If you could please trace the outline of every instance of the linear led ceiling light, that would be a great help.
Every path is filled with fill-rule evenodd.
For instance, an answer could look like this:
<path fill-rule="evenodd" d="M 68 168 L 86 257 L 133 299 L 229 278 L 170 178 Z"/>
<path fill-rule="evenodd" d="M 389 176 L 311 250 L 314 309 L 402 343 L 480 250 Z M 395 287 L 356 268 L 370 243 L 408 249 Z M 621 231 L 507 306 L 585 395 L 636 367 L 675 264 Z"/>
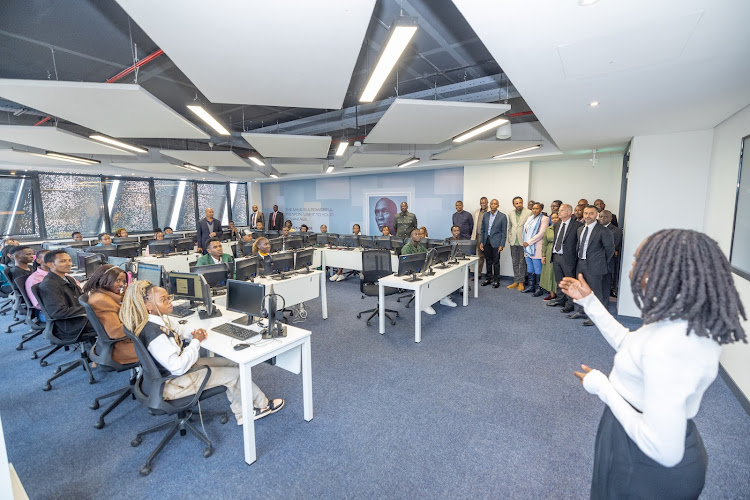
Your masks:
<path fill-rule="evenodd" d="M 95 134 L 88 136 L 92 139 L 109 144 L 118 148 L 143 154 L 148 153 L 148 150 L 125 143 L 102 135 Z"/>
<path fill-rule="evenodd" d="M 184 163 L 181 167 L 195 172 L 197 172 L 204 173 L 208 171 L 208 169 L 203 167 L 196 166 L 188 163 Z"/>
<path fill-rule="evenodd" d="M 201 106 L 197 105 L 188 105 L 187 108 L 193 112 L 220 135 L 230 135 L 230 132 L 225 128 L 212 116 Z"/>
<path fill-rule="evenodd" d="M 37 153 L 33 153 L 29 152 L 28 154 L 41 157 L 48 158 L 52 158 L 73 163 L 87 165 L 94 165 L 102 163 L 97 160 L 80 157 L 52 152 L 48 152 L 45 154 Z"/>
<path fill-rule="evenodd" d="M 394 22 L 391 28 L 391 34 L 385 47 L 382 51 L 380 57 L 360 98 L 360 102 L 372 102 L 376 96 L 386 79 L 398 61 L 405 49 L 417 30 L 416 24 L 412 18 L 401 17 Z"/>
<path fill-rule="evenodd" d="M 496 128 L 510 121 L 506 118 L 496 118 L 488 122 L 464 133 L 454 138 L 452 142 L 456 142 L 460 143 L 494 128 Z"/>
<path fill-rule="evenodd" d="M 335 168 L 332 164 L 330 167 L 329 165 L 326 171 L 326 173 L 332 173 L 334 170 Z"/>
<path fill-rule="evenodd" d="M 418 158 L 410 158 L 398 164 L 398 168 L 406 167 L 414 164 L 419 162 L 421 160 Z"/>
<path fill-rule="evenodd" d="M 336 157 L 340 157 L 344 155 L 345 152 L 349 145 L 349 141 L 341 141 L 338 146 L 336 151 L 335 154 Z"/>
<path fill-rule="evenodd" d="M 277 176 L 279 175 L 274 174 L 270 174 L 270 177 L 276 179 L 280 178 Z"/>
<path fill-rule="evenodd" d="M 262 161 L 262 160 L 257 157 L 252 156 L 248 158 L 257 165 L 263 167 L 267 165 Z"/>
<path fill-rule="evenodd" d="M 541 147 L 541 143 L 536 145 L 524 148 L 514 151 L 498 155 L 491 157 L 494 159 L 496 159 L 516 154 L 537 149 Z"/>

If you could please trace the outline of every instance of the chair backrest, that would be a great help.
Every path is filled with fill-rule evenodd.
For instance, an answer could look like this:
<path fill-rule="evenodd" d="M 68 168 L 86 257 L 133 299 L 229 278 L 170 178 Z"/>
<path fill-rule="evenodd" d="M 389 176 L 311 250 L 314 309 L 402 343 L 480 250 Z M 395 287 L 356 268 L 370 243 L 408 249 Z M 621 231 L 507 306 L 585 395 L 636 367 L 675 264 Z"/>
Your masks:
<path fill-rule="evenodd" d="M 13 309 L 18 312 L 23 312 L 23 301 L 18 291 L 15 283 L 13 277 L 13 269 L 11 266 L 7 266 L 2 269 L 3 274 L 10 285 L 12 292 L 11 296 L 14 300 Z"/>
<path fill-rule="evenodd" d="M 92 360 L 102 367 L 117 371 L 123 371 L 138 365 L 137 364 L 125 365 L 118 363 L 112 359 L 112 354 L 115 344 L 119 341 L 110 338 L 105 329 L 89 302 L 89 294 L 83 294 L 78 299 L 79 303 L 84 307 L 89 322 L 93 327 L 96 332 L 97 336 L 96 344 L 90 350 L 89 356 Z"/>
<path fill-rule="evenodd" d="M 53 320 L 45 307 L 43 299 L 39 291 L 39 283 L 32 286 L 32 292 L 37 299 L 40 308 L 46 319 L 44 334 L 45 338 L 50 341 L 50 343 L 57 345 L 70 345 L 79 342 L 80 334 L 74 338 L 67 338 L 69 339 L 62 338 L 57 334 L 58 329 L 56 324 L 60 321 L 65 320 L 62 318 Z"/>
<path fill-rule="evenodd" d="M 362 283 L 375 283 L 381 278 L 392 274 L 391 261 L 391 252 L 386 249 L 367 249 L 362 251 L 362 272 L 364 276 Z"/>
<path fill-rule="evenodd" d="M 26 283 L 30 275 L 24 275 L 18 277 L 13 281 L 14 289 L 17 289 L 26 307 L 26 323 L 32 325 L 33 319 L 40 322 L 35 324 L 43 328 L 44 322 L 39 321 L 39 310 L 33 307 L 25 287 L 26 287 Z"/>

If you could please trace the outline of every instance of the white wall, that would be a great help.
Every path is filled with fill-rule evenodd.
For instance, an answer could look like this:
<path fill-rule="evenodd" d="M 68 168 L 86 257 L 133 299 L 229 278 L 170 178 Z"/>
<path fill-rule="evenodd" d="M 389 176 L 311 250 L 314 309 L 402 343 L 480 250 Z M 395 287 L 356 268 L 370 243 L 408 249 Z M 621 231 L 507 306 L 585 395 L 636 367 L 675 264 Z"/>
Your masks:
<path fill-rule="evenodd" d="M 545 161 L 532 161 L 529 197 L 534 200 L 545 204 L 545 211 L 549 212 L 550 203 L 557 198 L 574 206 L 583 197 L 593 204 L 594 200 L 598 198 L 603 200 L 606 204 L 606 208 L 619 217 L 619 209 L 623 153 L 608 153 L 601 155 L 597 155 L 597 164 L 593 167 L 590 158 L 564 159 Z"/>
<path fill-rule="evenodd" d="M 734 214 L 741 140 L 745 136 L 750 135 L 750 107 L 747 107 L 718 125 L 713 132 L 713 147 L 710 164 L 707 195 L 704 219 L 704 232 L 716 240 L 729 257 L 733 225 L 731 214 Z M 750 344 L 731 344 L 723 348 L 721 361 L 724 368 L 747 398 L 750 399 Z M 750 281 L 735 274 L 734 280 L 741 299 L 747 311 L 750 312 Z M 750 175 L 750 154 L 746 153 L 743 175 Z M 746 321 L 743 326 L 747 334 L 750 335 L 750 322 Z M 715 214 L 726 214 L 726 217 L 716 217 Z"/>
<path fill-rule="evenodd" d="M 702 231 L 704 224 L 704 209 L 707 196 L 708 173 L 713 135 L 712 129 L 679 133 L 634 137 L 632 142 L 625 213 L 626 223 L 623 236 L 622 267 L 618 313 L 622 315 L 641 317 L 630 292 L 629 273 L 632 266 L 632 257 L 641 241 L 650 234 L 665 228 L 684 228 Z"/>

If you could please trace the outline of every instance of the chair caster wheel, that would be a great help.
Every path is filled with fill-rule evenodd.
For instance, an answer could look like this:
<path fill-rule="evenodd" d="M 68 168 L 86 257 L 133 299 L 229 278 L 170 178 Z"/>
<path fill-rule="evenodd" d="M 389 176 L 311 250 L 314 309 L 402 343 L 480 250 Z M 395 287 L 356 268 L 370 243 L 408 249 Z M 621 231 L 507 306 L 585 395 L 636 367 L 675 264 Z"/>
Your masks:
<path fill-rule="evenodd" d="M 151 467 L 147 466 L 145 466 L 140 469 L 140 475 L 142 476 L 146 476 L 150 474 L 152 470 Z"/>
<path fill-rule="evenodd" d="M 5 333 L 11 333 L 11 329 L 12 328 L 8 327 L 5 329 Z"/>
<path fill-rule="evenodd" d="M 369 328 L 370 325 L 370 321 L 367 321 L 366 324 Z"/>
<path fill-rule="evenodd" d="M 35 360 L 33 359 L 38 359 L 38 356 L 35 352 L 31 357 L 30 359 Z"/>
<path fill-rule="evenodd" d="M 360 319 L 361 319 L 361 314 L 357 314 L 357 318 Z"/>
<path fill-rule="evenodd" d="M 47 383 L 43 388 L 43 391 L 50 391 L 52 388 L 51 384 Z"/>
<path fill-rule="evenodd" d="M 95 410 L 99 409 L 100 405 L 98 401 L 96 401 L 90 405 L 90 409 Z"/>
<path fill-rule="evenodd" d="M 204 449 L 203 454 L 204 458 L 208 458 L 213 454 L 213 450 L 212 447 L 207 447 L 209 448 Z"/>
<path fill-rule="evenodd" d="M 400 317 L 399 313 L 397 312 L 396 311 L 396 316 L 399 317 Z"/>
<path fill-rule="evenodd" d="M 100 420 L 93 426 L 97 429 L 101 429 L 105 427 L 105 423 L 103 420 Z"/>
<path fill-rule="evenodd" d="M 400 298 L 397 298 L 397 303 L 400 303 Z"/>
<path fill-rule="evenodd" d="M 54 374 L 58 374 L 61 370 L 61 368 L 59 367 L 57 367 L 54 372 Z"/>
<path fill-rule="evenodd" d="M 23 350 L 23 345 L 20 345 L 16 347 L 16 350 L 20 351 Z"/>
<path fill-rule="evenodd" d="M 142 442 L 142 438 L 138 437 L 134 439 L 130 443 L 132 447 L 138 447 Z"/>
<path fill-rule="evenodd" d="M 221 417 L 219 421 L 222 425 L 227 423 L 228 421 L 229 420 L 227 415 L 226 414 L 222 416 Z"/>
<path fill-rule="evenodd" d="M 48 366 L 48 363 L 45 361 L 40 361 L 40 366 L 44 367 Z"/>
<path fill-rule="evenodd" d="M 97 380 L 95 379 L 91 379 L 89 382 L 89 384 L 93 384 L 97 383 Z"/>
<path fill-rule="evenodd" d="M 391 320 L 391 325 L 395 326 L 396 325 L 395 321 Z"/>

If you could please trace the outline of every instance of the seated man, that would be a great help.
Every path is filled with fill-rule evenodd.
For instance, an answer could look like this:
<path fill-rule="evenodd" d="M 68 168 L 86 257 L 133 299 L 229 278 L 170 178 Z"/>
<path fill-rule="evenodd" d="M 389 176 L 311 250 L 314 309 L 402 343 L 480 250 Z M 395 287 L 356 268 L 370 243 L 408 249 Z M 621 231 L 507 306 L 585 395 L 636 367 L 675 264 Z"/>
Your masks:
<path fill-rule="evenodd" d="M 257 223 L 256 221 L 256 230 L 258 231 L 262 231 L 264 230 L 264 226 L 262 221 L 258 221 Z"/>
<path fill-rule="evenodd" d="M 461 240 L 462 239 L 460 235 L 460 227 L 457 225 L 453 225 L 451 228 L 451 237 L 447 238 L 445 243 L 449 244 L 453 241 Z"/>
<path fill-rule="evenodd" d="M 95 331 L 88 321 L 85 315 L 85 310 L 78 301 L 78 297 L 82 294 L 78 282 L 67 274 L 72 267 L 72 260 L 65 250 L 52 250 L 45 255 L 44 260 L 50 270 L 38 287 L 39 298 L 43 301 L 46 310 L 49 315 L 48 320 L 57 320 L 57 336 L 63 340 L 73 340 L 81 332 L 81 341 L 92 342 L 95 338 Z"/>
<path fill-rule="evenodd" d="M 418 253 L 426 253 L 427 250 L 421 243 L 422 236 L 421 235 L 422 231 L 418 228 L 413 228 L 410 233 L 411 239 L 401 248 L 401 255 L 406 255 Z M 447 296 L 438 301 L 443 305 L 450 307 L 455 307 L 458 305 L 448 296 Z M 432 315 L 436 314 L 435 310 L 430 305 L 424 306 L 422 311 L 428 314 Z"/>
<path fill-rule="evenodd" d="M 306 224 L 302 224 L 300 227 L 300 232 L 308 232 L 308 226 Z"/>
<path fill-rule="evenodd" d="M 164 234 L 173 234 L 173 229 L 170 227 L 168 226 L 164 228 Z"/>
<path fill-rule="evenodd" d="M 10 268 L 11 279 L 15 281 L 19 277 L 32 274 L 33 270 L 30 265 L 34 259 L 34 251 L 28 246 L 14 246 L 9 252 L 9 254 L 14 260 L 15 265 Z"/>
<path fill-rule="evenodd" d="M 328 231 L 327 225 L 324 224 L 320 226 L 320 233 L 322 234 L 326 234 Z"/>
<path fill-rule="evenodd" d="M 72 233 L 72 238 L 74 241 L 75 242 L 82 242 L 83 240 L 82 235 L 81 233 L 76 231 Z"/>
<path fill-rule="evenodd" d="M 219 239 L 215 238 L 210 238 L 207 242 L 207 253 L 199 258 L 196 264 L 197 266 L 218 264 L 221 263 L 228 263 L 233 262 L 233 257 L 229 254 L 223 253 L 223 248 Z"/>
<path fill-rule="evenodd" d="M 246 255 L 242 248 L 246 246 L 253 243 L 253 233 L 246 229 L 237 245 L 237 255 L 240 256 L 249 256 L 253 255 L 251 249 Z"/>
<path fill-rule="evenodd" d="M 241 232 L 240 231 L 235 225 L 234 221 L 229 221 L 229 225 L 227 229 L 228 234 L 228 238 L 233 241 L 235 241 L 239 240 L 241 236 Z"/>
<path fill-rule="evenodd" d="M 99 241 L 99 243 L 95 246 L 112 246 L 112 239 L 108 233 L 102 233 L 98 235 Z"/>
<path fill-rule="evenodd" d="M 381 228 L 382 234 L 382 236 L 391 236 L 390 227 L 386 225 Z"/>

